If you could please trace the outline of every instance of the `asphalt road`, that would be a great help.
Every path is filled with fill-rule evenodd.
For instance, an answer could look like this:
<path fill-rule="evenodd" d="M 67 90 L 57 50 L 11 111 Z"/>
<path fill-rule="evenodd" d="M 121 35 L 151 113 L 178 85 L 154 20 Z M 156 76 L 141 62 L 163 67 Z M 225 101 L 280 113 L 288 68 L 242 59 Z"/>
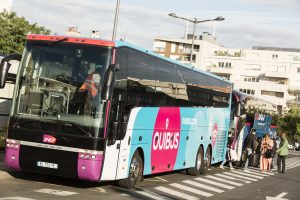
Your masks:
<path fill-rule="evenodd" d="M 6 171 L 3 162 L 4 154 L 0 151 L 0 200 L 34 200 L 53 199 L 57 200 L 64 199 L 87 199 L 91 200 L 98 199 L 119 199 L 154 199 L 158 200 L 167 199 L 202 199 L 219 200 L 229 199 L 233 200 L 238 199 L 266 199 L 266 196 L 272 197 L 281 196 L 285 199 L 294 200 L 300 199 L 300 152 L 291 152 L 287 160 L 288 169 L 285 174 L 278 174 L 274 172 L 262 174 L 257 169 L 253 168 L 248 173 L 238 169 L 232 170 L 226 169 L 224 170 L 214 167 L 204 176 L 194 177 L 186 175 L 184 172 L 176 172 L 158 176 L 148 177 L 134 189 L 128 190 L 115 186 L 113 182 L 103 183 L 92 183 L 57 177 L 41 175 L 30 173 Z"/>

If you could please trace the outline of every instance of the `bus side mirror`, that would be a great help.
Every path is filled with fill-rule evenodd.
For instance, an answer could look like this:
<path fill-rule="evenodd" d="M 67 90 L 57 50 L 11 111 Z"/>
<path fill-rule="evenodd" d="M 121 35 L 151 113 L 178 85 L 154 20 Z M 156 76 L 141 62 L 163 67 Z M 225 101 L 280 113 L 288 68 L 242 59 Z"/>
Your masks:
<path fill-rule="evenodd" d="M 118 129 L 119 123 L 115 121 L 113 122 L 112 123 L 112 124 L 109 137 L 109 143 L 107 144 L 112 145 L 116 142 L 116 141 L 118 133 Z"/>
<path fill-rule="evenodd" d="M 110 99 L 110 98 L 112 94 L 113 86 L 115 79 L 115 72 L 119 70 L 119 65 L 117 64 L 111 64 L 108 68 L 105 74 L 103 90 L 101 98 L 102 100 L 106 100 Z"/>
<path fill-rule="evenodd" d="M 11 64 L 9 62 L 12 60 L 20 61 L 21 59 L 21 55 L 19 54 L 12 54 L 2 59 L 0 65 L 0 88 L 4 88 L 5 87 L 6 79 L 7 81 L 8 72 L 10 68 Z"/>
<path fill-rule="evenodd" d="M 8 72 L 10 68 L 11 64 L 3 59 L 1 62 L 0 67 L 0 87 L 1 89 L 5 87 L 6 79 L 7 81 Z"/>

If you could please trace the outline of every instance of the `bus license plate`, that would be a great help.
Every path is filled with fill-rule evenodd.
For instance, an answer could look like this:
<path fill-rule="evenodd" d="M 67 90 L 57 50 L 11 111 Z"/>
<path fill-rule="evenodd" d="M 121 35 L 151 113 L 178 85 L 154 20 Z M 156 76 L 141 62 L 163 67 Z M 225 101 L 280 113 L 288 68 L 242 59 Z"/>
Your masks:
<path fill-rule="evenodd" d="M 54 169 L 58 169 L 58 164 L 54 163 L 50 163 L 46 162 L 37 161 L 37 165 L 38 167 L 42 167 Z"/>

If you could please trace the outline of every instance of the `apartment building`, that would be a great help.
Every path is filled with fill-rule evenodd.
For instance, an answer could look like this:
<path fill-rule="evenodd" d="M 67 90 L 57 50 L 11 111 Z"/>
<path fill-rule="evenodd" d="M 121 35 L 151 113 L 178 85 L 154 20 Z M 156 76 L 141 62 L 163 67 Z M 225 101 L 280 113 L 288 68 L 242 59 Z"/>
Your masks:
<path fill-rule="evenodd" d="M 300 49 L 265 47 L 254 47 L 251 49 L 232 49 L 226 48 L 218 44 L 216 38 L 208 33 L 203 33 L 203 35 L 195 38 L 195 45 L 192 58 L 192 64 L 196 67 L 208 71 L 231 81 L 234 83 L 234 88 L 243 92 L 276 104 L 279 113 L 291 106 L 296 105 L 300 106 Z M 154 42 L 154 51 L 165 56 L 188 64 L 190 61 L 192 36 L 185 39 L 172 39 L 156 38 Z"/>

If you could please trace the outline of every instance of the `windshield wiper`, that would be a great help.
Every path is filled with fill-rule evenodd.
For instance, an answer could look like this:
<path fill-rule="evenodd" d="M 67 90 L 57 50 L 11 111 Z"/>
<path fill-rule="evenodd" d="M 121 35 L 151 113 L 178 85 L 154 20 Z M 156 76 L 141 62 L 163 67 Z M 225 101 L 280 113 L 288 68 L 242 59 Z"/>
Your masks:
<path fill-rule="evenodd" d="M 68 38 L 66 37 L 64 38 L 63 38 L 59 40 L 48 42 L 48 45 L 56 45 L 60 43 L 68 40 Z"/>
<path fill-rule="evenodd" d="M 92 137 L 92 134 L 88 131 L 84 129 L 78 125 L 73 123 L 68 123 L 68 125 L 70 125 L 78 130 L 84 134 L 85 136 Z"/>

